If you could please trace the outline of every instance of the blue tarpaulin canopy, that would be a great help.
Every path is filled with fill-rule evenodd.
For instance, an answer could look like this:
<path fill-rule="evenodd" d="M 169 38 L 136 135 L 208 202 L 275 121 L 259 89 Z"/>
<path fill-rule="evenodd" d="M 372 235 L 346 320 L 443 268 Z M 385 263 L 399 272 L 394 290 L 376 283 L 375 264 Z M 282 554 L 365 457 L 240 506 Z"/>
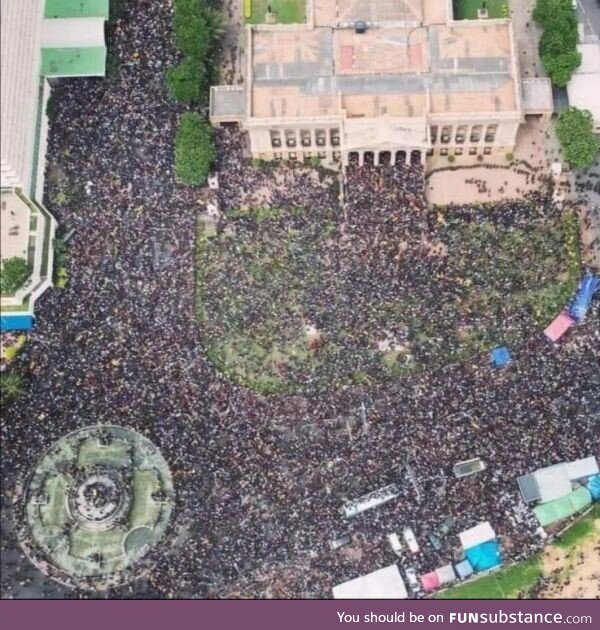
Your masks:
<path fill-rule="evenodd" d="M 589 478 L 586 484 L 586 486 L 592 497 L 593 501 L 600 501 L 600 474 L 596 474 Z"/>
<path fill-rule="evenodd" d="M 499 545 L 496 540 L 491 540 L 470 548 L 465 551 L 466 558 L 468 559 L 475 572 L 481 572 L 493 568 L 502 564 L 502 558 Z"/>
<path fill-rule="evenodd" d="M 569 313 L 573 319 L 577 322 L 583 321 L 590 307 L 594 294 L 600 285 L 600 279 L 596 277 L 593 273 L 587 271 L 579 284 L 577 292 L 569 306 Z"/>
<path fill-rule="evenodd" d="M 491 360 L 494 367 L 499 368 L 504 367 L 508 365 L 512 362 L 512 358 L 509 351 L 507 347 L 498 347 L 493 350 L 491 354 Z"/>
<path fill-rule="evenodd" d="M 34 317 L 30 315 L 2 315 L 0 318 L 0 332 L 21 331 L 31 330 L 33 328 L 35 321 Z"/>
<path fill-rule="evenodd" d="M 454 565 L 455 571 L 459 578 L 463 579 L 473 574 L 473 569 L 468 559 L 464 559 Z"/>

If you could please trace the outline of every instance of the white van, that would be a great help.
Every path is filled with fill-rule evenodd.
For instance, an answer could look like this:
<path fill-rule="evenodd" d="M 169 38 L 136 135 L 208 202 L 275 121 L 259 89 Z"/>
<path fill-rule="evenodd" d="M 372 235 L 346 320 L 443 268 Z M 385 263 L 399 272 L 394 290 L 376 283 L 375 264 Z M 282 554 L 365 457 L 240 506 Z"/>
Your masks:
<path fill-rule="evenodd" d="M 400 556 L 402 552 L 402 545 L 400 541 L 399 537 L 396 533 L 388 534 L 388 541 L 392 549 L 397 556 Z"/>
<path fill-rule="evenodd" d="M 409 527 L 405 527 L 403 530 L 403 537 L 407 545 L 412 553 L 417 553 L 420 549 L 413 530 Z"/>

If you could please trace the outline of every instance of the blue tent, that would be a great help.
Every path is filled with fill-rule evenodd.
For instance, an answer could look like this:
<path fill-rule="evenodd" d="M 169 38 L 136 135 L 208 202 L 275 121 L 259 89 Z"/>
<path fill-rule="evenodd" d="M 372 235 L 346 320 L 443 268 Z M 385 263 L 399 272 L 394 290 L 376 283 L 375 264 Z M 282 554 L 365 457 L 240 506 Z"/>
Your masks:
<path fill-rule="evenodd" d="M 466 558 L 468 559 L 475 572 L 479 572 L 491 569 L 502 564 L 502 558 L 499 545 L 496 540 L 490 540 L 470 548 L 465 551 Z"/>
<path fill-rule="evenodd" d="M 499 347 L 492 350 L 491 357 L 492 365 L 497 368 L 502 368 L 508 365 L 512 362 L 512 358 L 509 351 L 507 347 Z"/>
<path fill-rule="evenodd" d="M 587 271 L 579 284 L 577 292 L 569 306 L 569 313 L 573 319 L 577 322 L 583 321 L 590 307 L 594 294 L 600 285 L 600 279 L 595 276 L 592 272 Z"/>
<path fill-rule="evenodd" d="M 592 497 L 592 501 L 600 501 L 600 474 L 597 474 L 590 477 L 587 482 L 586 486 Z"/>
<path fill-rule="evenodd" d="M 460 579 L 466 578 L 473 574 L 473 569 L 468 559 L 465 559 L 453 565 L 456 573 Z"/>
<path fill-rule="evenodd" d="M 35 321 L 34 317 L 30 315 L 2 315 L 0 318 L 0 332 L 21 331 L 27 331 L 33 328 Z"/>

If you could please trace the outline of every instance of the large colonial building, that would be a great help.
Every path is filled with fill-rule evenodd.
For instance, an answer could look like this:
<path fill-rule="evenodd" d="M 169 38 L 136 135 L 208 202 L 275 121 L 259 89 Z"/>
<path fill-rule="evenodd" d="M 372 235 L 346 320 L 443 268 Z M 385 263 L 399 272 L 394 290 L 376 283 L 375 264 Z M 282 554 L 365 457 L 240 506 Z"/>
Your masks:
<path fill-rule="evenodd" d="M 216 86 L 211 89 L 210 116 L 213 125 L 236 123 L 248 132 L 252 156 L 261 159 L 302 159 L 313 156 L 329 161 L 354 161 L 395 162 L 399 160 L 425 163 L 427 155 L 489 154 L 513 151 L 518 129 L 526 115 L 551 116 L 552 96 L 548 79 L 520 80 L 512 24 L 509 19 L 453 20 L 452 0 L 307 0 L 307 20 L 305 24 L 247 26 L 245 34 L 245 74 L 243 86 Z"/>
<path fill-rule="evenodd" d="M 35 300 L 52 282 L 52 245 L 56 222 L 42 204 L 44 181 L 47 128 L 46 110 L 51 91 L 51 81 L 56 78 L 70 76 L 100 76 L 104 74 L 106 55 L 104 40 L 104 24 L 108 14 L 108 0 L 2 0 L 0 7 L 1 41 L 0 73 L 1 79 L 1 131 L 0 175 L 1 203 L 1 261 L 16 258 L 25 259 L 32 275 L 18 290 L 1 294 L 0 311 L 1 330 L 27 329 L 32 327 Z"/>

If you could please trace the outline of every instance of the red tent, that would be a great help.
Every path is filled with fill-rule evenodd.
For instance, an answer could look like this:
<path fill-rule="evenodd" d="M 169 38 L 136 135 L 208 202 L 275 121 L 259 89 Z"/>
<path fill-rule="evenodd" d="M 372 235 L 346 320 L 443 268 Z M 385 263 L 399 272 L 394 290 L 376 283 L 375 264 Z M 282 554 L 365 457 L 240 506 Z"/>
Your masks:
<path fill-rule="evenodd" d="M 544 333 L 548 339 L 554 343 L 556 343 L 567 331 L 575 322 L 571 316 L 566 311 L 562 311 L 558 316 L 544 331 Z"/>

